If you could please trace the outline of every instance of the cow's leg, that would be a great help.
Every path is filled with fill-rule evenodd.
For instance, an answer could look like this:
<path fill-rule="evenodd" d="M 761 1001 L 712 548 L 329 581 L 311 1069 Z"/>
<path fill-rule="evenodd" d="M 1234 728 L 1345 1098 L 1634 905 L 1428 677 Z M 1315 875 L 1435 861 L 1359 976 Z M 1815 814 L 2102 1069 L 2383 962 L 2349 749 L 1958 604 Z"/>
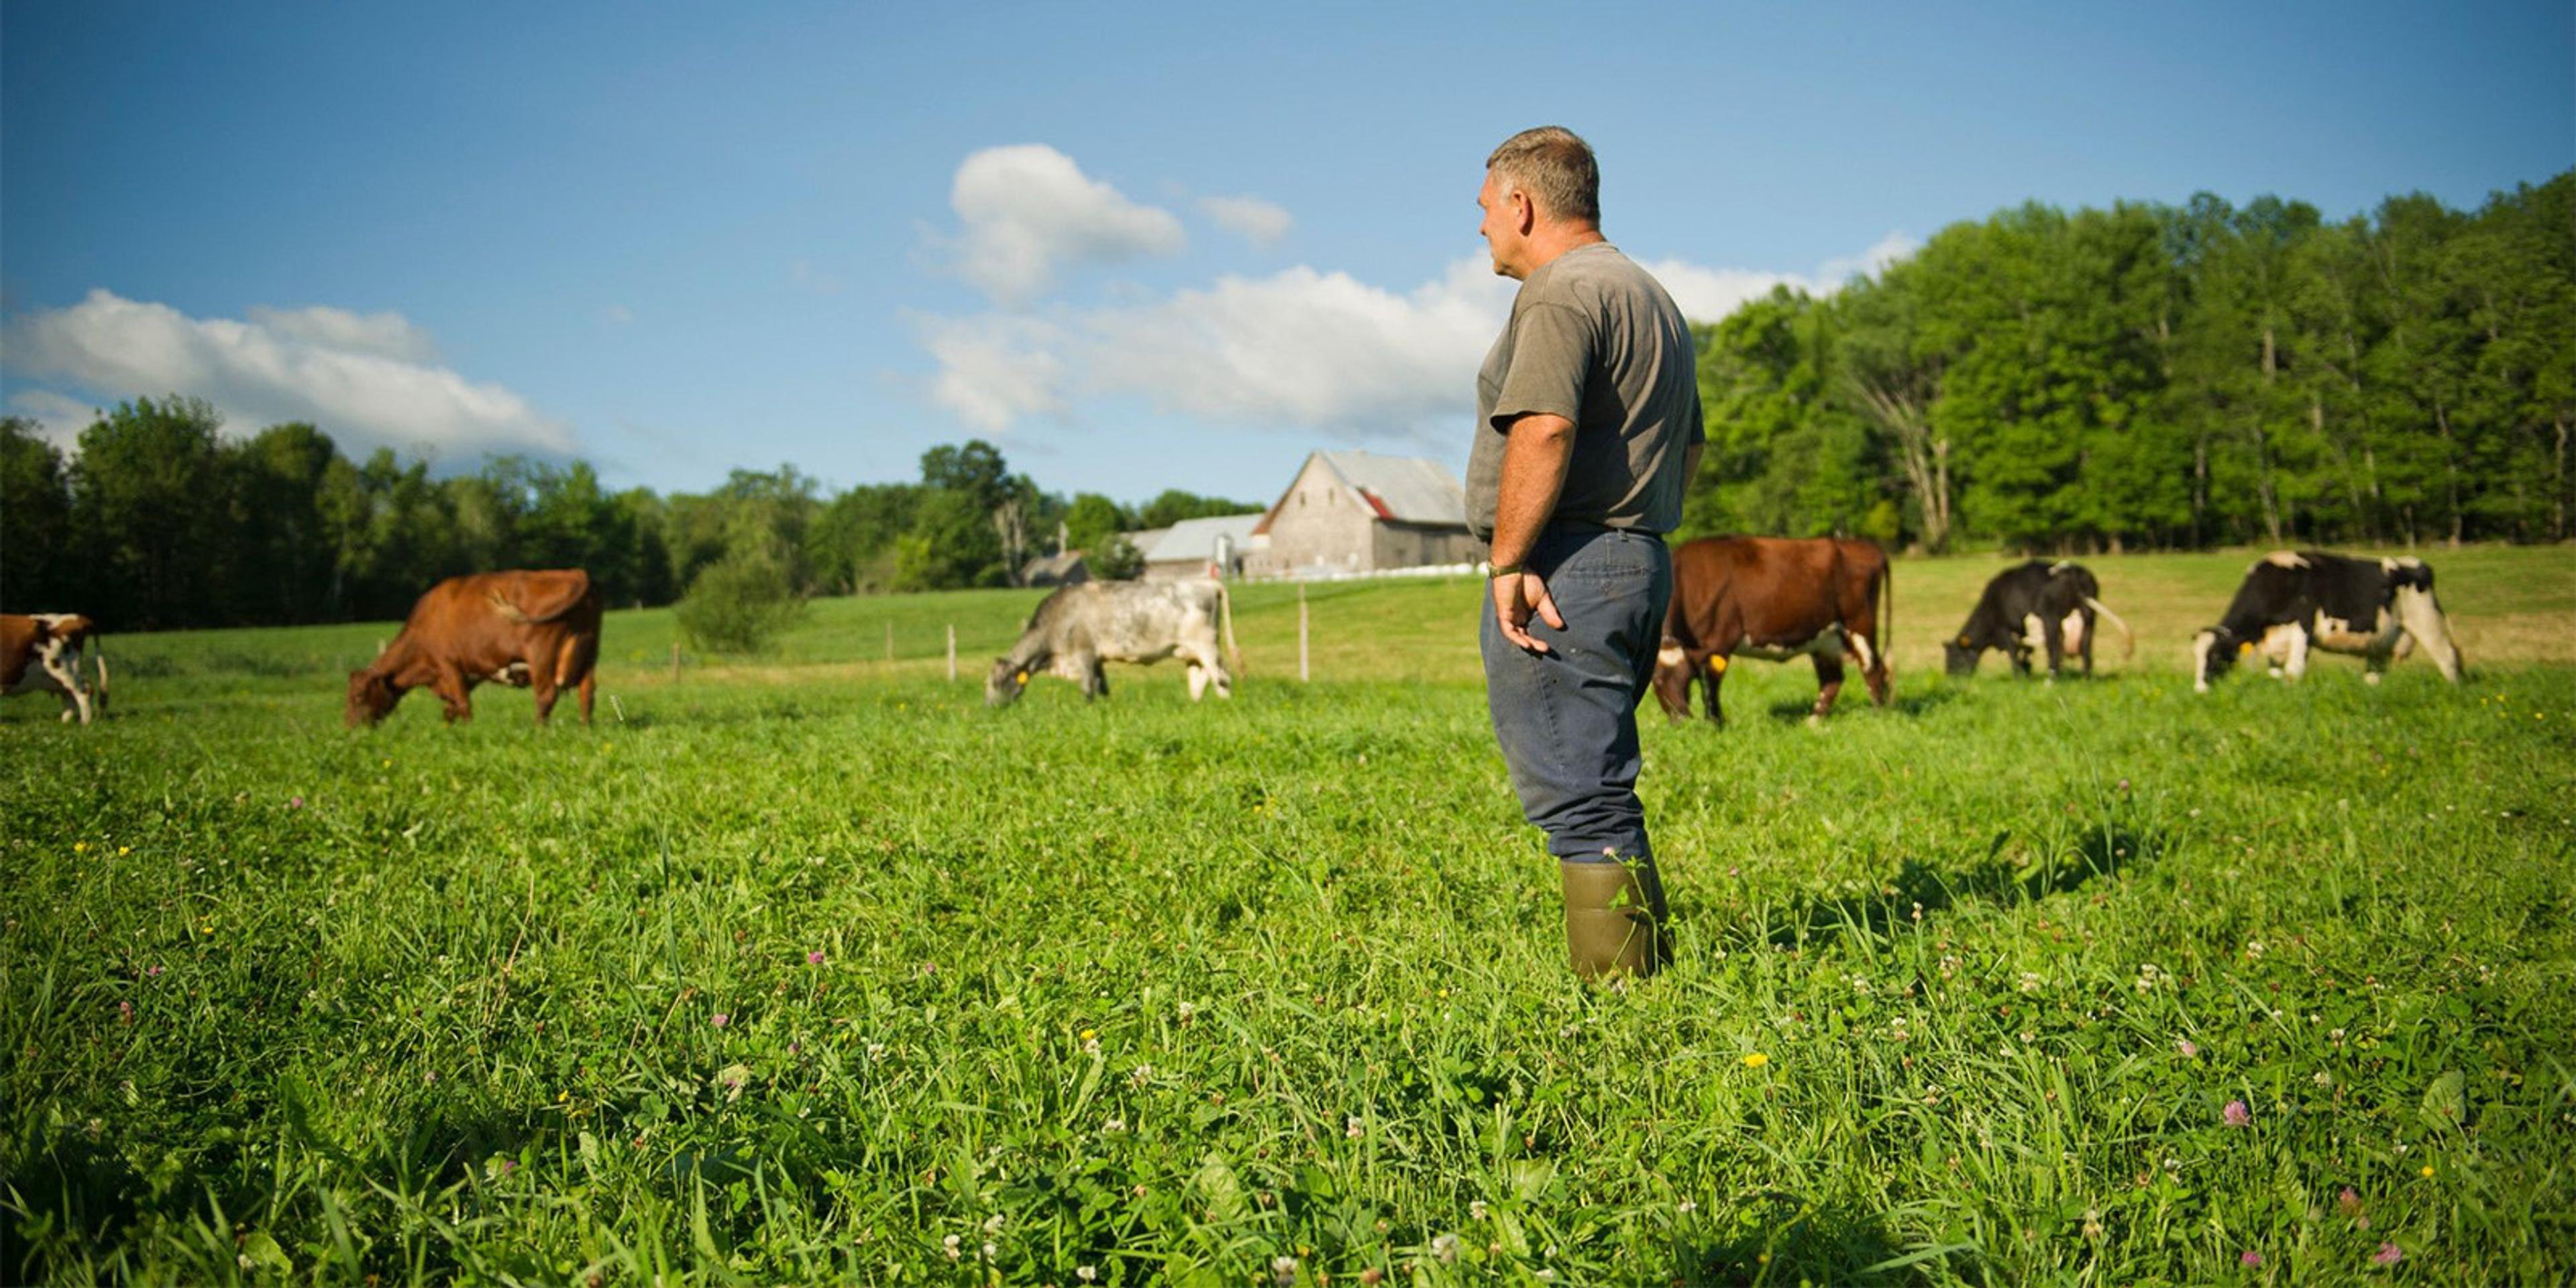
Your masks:
<path fill-rule="evenodd" d="M 591 725 L 595 685 L 595 669 L 584 673 L 577 687 L 577 699 L 582 722 L 586 726 Z"/>
<path fill-rule="evenodd" d="M 1074 659 L 1074 664 L 1080 672 L 1082 691 L 1088 701 L 1108 696 L 1108 689 L 1103 662 L 1097 654 L 1081 654 Z"/>
<path fill-rule="evenodd" d="M 472 715 L 469 696 L 469 684 L 461 671 L 451 663 L 441 662 L 436 665 L 430 688 L 443 704 L 443 722 L 451 724 L 461 721 L 470 721 Z"/>
<path fill-rule="evenodd" d="M 548 723 L 551 711 L 558 698 L 558 677 L 552 660 L 528 659 L 525 664 L 528 668 L 535 707 L 535 721 L 541 727 Z"/>
<path fill-rule="evenodd" d="M 1837 699 L 1845 678 L 1842 659 L 1827 652 L 1818 652 L 1813 655 L 1819 686 L 1819 693 L 1811 713 L 1810 722 L 1820 724 L 1829 713 Z"/>
<path fill-rule="evenodd" d="M 2094 674 L 2094 650 L 2096 622 L 2094 613 L 2088 608 L 2081 611 L 2075 620 L 2080 621 L 2081 637 L 2080 647 L 2083 675 L 2089 679 Z"/>
<path fill-rule="evenodd" d="M 40 657 L 39 664 L 61 697 L 63 708 L 60 718 L 61 722 L 70 723 L 76 718 L 83 725 L 90 723 L 93 715 L 88 694 L 81 684 L 77 668 L 79 656 L 59 649 L 53 655 Z"/>
<path fill-rule="evenodd" d="M 2053 681 L 2061 675 L 2066 652 L 2062 626 L 2053 622 L 2045 624 L 2045 628 L 2040 632 L 2047 659 L 2049 680 Z"/>
<path fill-rule="evenodd" d="M 1213 643 L 1202 649 L 1199 664 L 1208 682 L 1219 697 L 1231 700 L 1231 677 Z"/>
<path fill-rule="evenodd" d="M 1186 662 L 1186 675 L 1188 688 L 1192 702 L 1200 701 L 1208 679 L 1206 671 L 1198 661 L 1191 659 Z"/>
<path fill-rule="evenodd" d="M 1885 653 L 1875 647 L 1875 642 L 1867 634 L 1853 634 L 1848 637 L 1853 651 L 1861 666 L 1866 684 L 1871 694 L 1873 705 L 1884 708 L 1892 699 L 1889 664 Z"/>
<path fill-rule="evenodd" d="M 2395 597 L 2398 616 L 2406 635 L 2419 643 L 2433 660 L 2445 680 L 2458 684 L 2462 675 L 2461 658 L 2445 617 L 2432 593 L 2415 586 L 2404 586 L 2397 590 Z"/>
<path fill-rule="evenodd" d="M 1722 728 L 1724 723 L 1721 694 L 1723 680 L 1729 661 L 1729 651 L 1724 650 L 1705 655 L 1691 653 L 1694 674 L 1701 685 L 1707 718 L 1715 725 Z M 1687 688 L 1684 701 L 1687 706 Z"/>
<path fill-rule="evenodd" d="M 2305 629 L 2293 626 L 2289 631 L 2287 656 L 2283 665 L 2283 675 L 2287 681 L 2296 682 L 2303 678 L 2307 665 L 2309 650 L 2309 636 Z"/>

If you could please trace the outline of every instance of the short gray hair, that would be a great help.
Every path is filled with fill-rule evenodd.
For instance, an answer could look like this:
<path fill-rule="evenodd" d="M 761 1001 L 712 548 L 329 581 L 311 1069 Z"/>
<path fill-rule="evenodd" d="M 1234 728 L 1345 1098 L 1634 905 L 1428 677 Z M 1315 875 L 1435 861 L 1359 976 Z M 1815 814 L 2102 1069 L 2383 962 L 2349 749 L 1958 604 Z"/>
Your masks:
<path fill-rule="evenodd" d="M 1521 131 L 1497 147 L 1487 159 L 1487 168 L 1508 187 L 1527 193 L 1554 219 L 1599 227 L 1599 179 L 1597 162 L 1590 146 L 1572 131 L 1558 126 L 1543 126 Z"/>

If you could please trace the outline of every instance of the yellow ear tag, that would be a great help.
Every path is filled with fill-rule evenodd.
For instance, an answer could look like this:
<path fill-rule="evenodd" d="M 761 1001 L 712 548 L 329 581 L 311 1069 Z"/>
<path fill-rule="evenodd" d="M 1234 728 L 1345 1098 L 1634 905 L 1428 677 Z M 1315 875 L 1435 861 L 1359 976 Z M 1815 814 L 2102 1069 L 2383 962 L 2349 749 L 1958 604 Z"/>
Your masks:
<path fill-rule="evenodd" d="M 2239 655 L 2249 654 L 2254 651 L 2256 645 L 2250 641 L 2240 642 L 2239 651 Z"/>
<path fill-rule="evenodd" d="M 1015 673 L 1015 682 L 1021 685 L 1025 685 L 1029 679 L 1029 672 L 1023 670 Z"/>
<path fill-rule="evenodd" d="M 1708 669 L 1713 673 L 1722 673 L 1727 669 L 1728 659 L 1724 654 L 1710 656 L 1708 663 Z"/>
<path fill-rule="evenodd" d="M 1971 642 L 1969 638 L 1964 636 L 1959 638 L 1958 643 L 1961 647 L 1966 647 L 1970 646 Z"/>

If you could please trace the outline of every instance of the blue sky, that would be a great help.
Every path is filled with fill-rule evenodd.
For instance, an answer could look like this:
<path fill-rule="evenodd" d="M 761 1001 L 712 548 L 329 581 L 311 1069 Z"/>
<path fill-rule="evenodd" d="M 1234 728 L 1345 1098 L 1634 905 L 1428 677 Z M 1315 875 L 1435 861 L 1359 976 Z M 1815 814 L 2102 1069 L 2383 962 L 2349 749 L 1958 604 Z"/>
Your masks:
<path fill-rule="evenodd" d="M 25 2 L 0 14 L 0 402 L 65 434 L 98 405 L 171 390 L 212 398 L 240 434 L 280 419 L 313 419 L 354 455 L 382 444 L 462 469 L 490 450 L 587 457 L 615 484 L 702 491 L 734 468 L 792 464 L 832 485 L 911 478 L 927 446 L 985 436 L 1048 489 L 1140 499 L 1171 486 L 1266 501 L 1312 447 L 1354 446 L 1464 461 L 1473 373 L 1511 288 L 1482 271 L 1473 200 L 1486 151 L 1526 124 L 1571 125 L 1602 155 L 1606 232 L 1702 316 L 1781 280 L 1823 289 L 1951 224 L 2032 198 L 2064 205 L 2280 193 L 2342 218 L 2413 189 L 2461 206 L 2576 165 L 2576 21 L 2568 4 L 1403 6 L 203 5 Z"/>

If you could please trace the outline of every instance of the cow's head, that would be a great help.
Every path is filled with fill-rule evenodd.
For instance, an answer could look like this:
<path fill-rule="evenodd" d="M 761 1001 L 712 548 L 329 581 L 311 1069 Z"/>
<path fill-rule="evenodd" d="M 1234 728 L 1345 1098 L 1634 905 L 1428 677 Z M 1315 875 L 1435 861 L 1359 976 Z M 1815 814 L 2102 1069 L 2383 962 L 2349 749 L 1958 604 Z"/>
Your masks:
<path fill-rule="evenodd" d="M 1962 634 L 1945 641 L 1945 663 L 1947 674 L 1953 677 L 1966 678 L 1974 675 L 1984 650 L 1970 635 Z"/>
<path fill-rule="evenodd" d="M 2251 651 L 2255 646 L 2255 641 L 2241 639 L 2224 625 L 2207 628 L 2196 634 L 2192 645 L 2194 687 L 2196 692 L 2207 692 L 2212 682 L 2221 677 L 2232 667 L 2242 653 Z"/>
<path fill-rule="evenodd" d="M 989 707 L 1006 707 L 1018 698 L 1028 683 L 1044 665 L 1044 658 L 1015 661 L 1012 657 L 1007 656 L 996 659 L 989 674 L 986 689 L 986 700 Z"/>
<path fill-rule="evenodd" d="M 351 728 L 379 723 L 393 709 L 400 697 L 400 691 L 393 687 L 389 677 L 371 670 L 362 669 L 350 672 L 345 721 Z"/>

